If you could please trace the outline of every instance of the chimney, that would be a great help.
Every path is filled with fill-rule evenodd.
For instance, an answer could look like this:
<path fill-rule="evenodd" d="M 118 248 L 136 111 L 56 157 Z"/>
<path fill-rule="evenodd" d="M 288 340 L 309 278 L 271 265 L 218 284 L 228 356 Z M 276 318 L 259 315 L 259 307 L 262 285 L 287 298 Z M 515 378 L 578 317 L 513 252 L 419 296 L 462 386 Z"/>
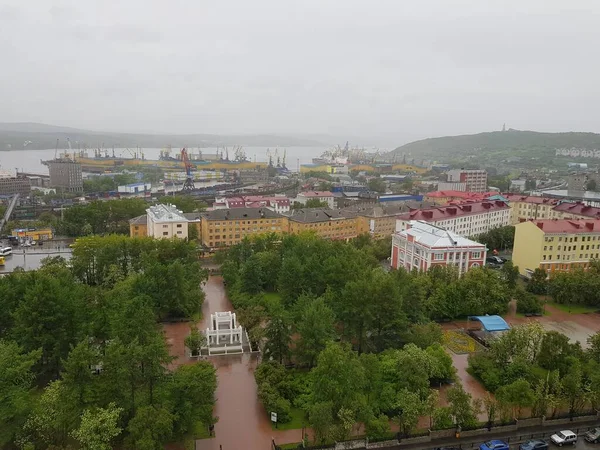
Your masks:
<path fill-rule="evenodd" d="M 537 222 L 538 229 L 539 228 L 543 230 L 543 222 Z"/>
<path fill-rule="evenodd" d="M 585 227 L 588 229 L 593 231 L 594 229 L 594 223 L 592 222 L 586 222 Z"/>

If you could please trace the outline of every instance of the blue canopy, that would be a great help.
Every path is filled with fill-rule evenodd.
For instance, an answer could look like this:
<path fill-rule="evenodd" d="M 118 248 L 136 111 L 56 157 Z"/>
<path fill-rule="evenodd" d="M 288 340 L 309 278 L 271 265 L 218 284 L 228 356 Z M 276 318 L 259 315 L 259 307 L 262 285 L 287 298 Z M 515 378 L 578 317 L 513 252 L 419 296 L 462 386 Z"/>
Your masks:
<path fill-rule="evenodd" d="M 490 332 L 502 331 L 509 330 L 510 327 L 504 319 L 500 316 L 496 315 L 490 316 L 470 316 L 469 319 L 479 321 L 482 325 L 485 331 Z"/>

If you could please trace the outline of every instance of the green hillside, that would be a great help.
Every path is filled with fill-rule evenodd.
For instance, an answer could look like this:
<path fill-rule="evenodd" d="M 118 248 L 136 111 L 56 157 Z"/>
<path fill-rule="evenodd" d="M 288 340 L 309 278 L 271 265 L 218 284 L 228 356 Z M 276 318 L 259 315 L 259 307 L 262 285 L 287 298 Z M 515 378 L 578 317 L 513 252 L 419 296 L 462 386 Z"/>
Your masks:
<path fill-rule="evenodd" d="M 505 131 L 488 132 L 470 135 L 451 136 L 425 139 L 406 144 L 397 148 L 388 154 L 389 159 L 397 159 L 404 156 L 419 159 L 432 159 L 440 161 L 461 161 L 467 159 L 490 163 L 499 162 L 511 157 L 526 160 L 555 160 L 555 150 L 561 148 L 600 149 L 600 134 L 580 132 L 548 133 L 514 130 Z"/>

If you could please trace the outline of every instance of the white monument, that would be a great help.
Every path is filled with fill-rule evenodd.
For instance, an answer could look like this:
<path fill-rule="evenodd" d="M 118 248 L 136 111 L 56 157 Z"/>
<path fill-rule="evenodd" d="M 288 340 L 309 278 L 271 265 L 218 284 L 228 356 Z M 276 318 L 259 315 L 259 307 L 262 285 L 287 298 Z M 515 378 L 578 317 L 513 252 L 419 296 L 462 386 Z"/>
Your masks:
<path fill-rule="evenodd" d="M 243 328 L 237 324 L 236 314 L 229 311 L 227 312 L 217 312 L 211 315 L 210 327 L 206 331 L 208 354 L 210 355 L 217 354 L 244 353 Z"/>

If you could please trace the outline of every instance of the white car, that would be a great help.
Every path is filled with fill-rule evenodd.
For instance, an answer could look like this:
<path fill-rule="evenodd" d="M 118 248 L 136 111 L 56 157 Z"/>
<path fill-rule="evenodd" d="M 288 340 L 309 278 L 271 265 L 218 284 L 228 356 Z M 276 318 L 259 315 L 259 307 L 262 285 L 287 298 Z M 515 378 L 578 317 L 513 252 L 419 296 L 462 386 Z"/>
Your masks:
<path fill-rule="evenodd" d="M 570 430 L 563 430 L 551 436 L 552 442 L 558 446 L 562 446 L 566 444 L 570 444 L 575 445 L 577 441 L 577 435 Z"/>

